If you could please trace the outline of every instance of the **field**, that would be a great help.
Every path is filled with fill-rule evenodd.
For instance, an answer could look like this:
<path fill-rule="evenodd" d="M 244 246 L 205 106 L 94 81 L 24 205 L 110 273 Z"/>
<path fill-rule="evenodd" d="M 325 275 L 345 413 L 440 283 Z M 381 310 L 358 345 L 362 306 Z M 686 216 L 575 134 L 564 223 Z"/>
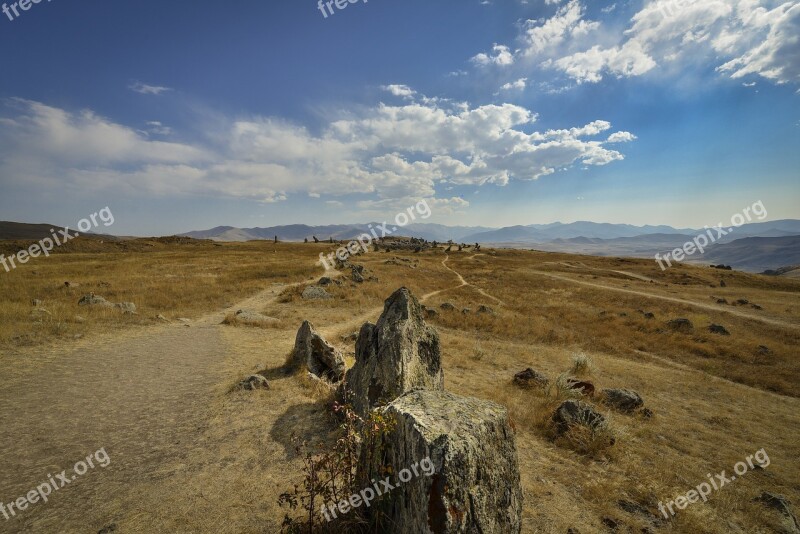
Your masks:
<path fill-rule="evenodd" d="M 293 435 L 328 444 L 335 426 L 318 391 L 282 368 L 301 322 L 307 319 L 353 360 L 353 341 L 343 341 L 366 321 L 376 321 L 389 294 L 403 285 L 438 314 L 429 321 L 441 334 L 446 388 L 451 392 L 496 401 L 509 408 L 516 435 L 524 495 L 524 532 L 700 532 L 773 532 L 787 529 L 780 514 L 753 500 L 767 490 L 800 503 L 800 364 L 796 356 L 800 333 L 800 281 L 683 265 L 663 272 L 653 261 L 516 250 L 397 252 L 373 252 L 357 259 L 376 280 L 332 286 L 330 300 L 311 301 L 301 298 L 302 289 L 327 273 L 315 263 L 328 244 L 225 243 L 160 239 L 113 242 L 78 240 L 60 253 L 0 274 L 0 361 L 3 371 L 0 405 L 3 458 L 0 502 L 8 502 L 102 446 L 112 459 L 108 468 L 96 469 L 12 521 L 0 521 L 0 531 L 95 532 L 112 525 L 122 532 L 278 532 L 286 510 L 277 506 L 278 495 L 302 481 L 301 462 L 292 444 Z M 602 388 L 626 387 L 638 391 L 654 416 L 626 415 L 598 406 L 609 417 L 614 446 L 552 438 L 547 423 L 565 390 L 521 390 L 512 383 L 513 375 L 529 366 L 555 379 L 563 373 L 579 374 Z M 666 520 L 657 507 L 705 481 L 707 473 L 733 472 L 733 466 L 763 448 L 770 465 L 751 472 Z M 136 305 L 137 315 L 77 305 L 87 292 Z M 277 319 L 262 328 L 220 324 L 240 308 Z M 265 369 L 272 389 L 253 393 L 233 390 L 242 376 Z M 691 331 L 674 330 L 667 322 L 681 317 L 692 321 Z M 712 334 L 710 325 L 723 326 L 731 335 Z M 476 313 L 480 306 L 490 307 L 493 313 Z"/>

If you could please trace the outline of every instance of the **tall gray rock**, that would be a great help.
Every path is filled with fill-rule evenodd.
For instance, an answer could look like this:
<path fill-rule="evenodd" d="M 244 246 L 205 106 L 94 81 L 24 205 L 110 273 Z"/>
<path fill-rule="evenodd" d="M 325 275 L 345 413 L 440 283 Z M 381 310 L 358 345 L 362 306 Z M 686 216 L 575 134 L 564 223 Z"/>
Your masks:
<path fill-rule="evenodd" d="M 444 386 L 439 337 L 437 331 L 425 324 L 422 308 L 417 300 L 407 288 L 401 288 L 385 301 L 384 311 L 375 325 L 367 323 L 362 326 L 356 345 L 356 363 L 347 373 L 345 386 L 349 401 L 358 415 L 365 416 L 373 407 L 390 402 L 402 394 L 415 388 L 443 390 Z"/>
<path fill-rule="evenodd" d="M 384 532 L 396 533 L 445 534 L 465 533 L 512 534 L 521 532 L 523 494 L 521 488 L 519 467 L 513 432 L 509 423 L 507 410 L 496 403 L 458 396 L 444 391 L 414 390 L 396 399 L 382 411 L 397 422 L 397 426 L 381 439 L 382 454 L 365 454 L 361 458 L 378 457 L 381 463 L 365 461 L 361 463 L 358 479 L 368 485 L 370 480 L 385 480 L 385 470 L 380 466 L 392 466 L 390 483 L 397 486 L 374 503 L 370 512 Z M 417 468 L 418 476 L 409 476 L 415 466 L 430 460 L 427 473 Z"/>
<path fill-rule="evenodd" d="M 332 382 L 338 382 L 344 377 L 346 366 L 344 359 L 341 353 L 320 335 L 309 321 L 304 321 L 296 336 L 295 344 L 290 363 L 292 367 L 299 368 L 306 366 L 309 372 L 318 377 L 327 379 Z"/>

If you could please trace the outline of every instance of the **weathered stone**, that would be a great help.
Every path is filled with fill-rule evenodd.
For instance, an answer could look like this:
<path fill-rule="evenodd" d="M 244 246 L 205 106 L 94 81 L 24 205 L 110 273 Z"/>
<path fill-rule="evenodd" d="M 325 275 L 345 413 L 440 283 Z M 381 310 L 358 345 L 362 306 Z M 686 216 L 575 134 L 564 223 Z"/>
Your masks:
<path fill-rule="evenodd" d="M 571 427 L 576 425 L 585 426 L 591 429 L 595 429 L 601 426 L 605 421 L 604 416 L 596 411 L 591 405 L 580 401 L 572 400 L 567 400 L 560 405 L 556 410 L 552 419 L 555 424 L 558 433 L 564 433 Z"/>
<path fill-rule="evenodd" d="M 726 336 L 730 336 L 730 333 L 723 325 L 711 324 L 708 329 L 710 333 Z"/>
<path fill-rule="evenodd" d="M 383 439 L 383 466 L 389 465 L 398 475 L 429 458 L 428 472 L 418 469 L 419 475 L 400 485 L 369 509 L 377 517 L 383 518 L 384 522 L 376 526 L 381 532 L 435 534 L 458 533 L 509 534 L 520 533 L 523 496 L 516 448 L 506 409 L 492 402 L 458 396 L 444 391 L 414 390 L 396 399 L 382 411 L 398 423 Z M 362 462 L 358 479 L 366 484 L 373 479 L 384 479 L 380 465 Z"/>
<path fill-rule="evenodd" d="M 305 365 L 309 372 L 319 377 L 328 379 L 333 382 L 339 382 L 343 377 L 346 369 L 346 365 L 342 354 L 325 340 L 314 328 L 310 321 L 304 321 L 296 336 L 295 344 L 291 360 L 291 367 L 299 368 Z"/>
<path fill-rule="evenodd" d="M 333 298 L 324 288 L 317 286 L 309 286 L 304 290 L 302 294 L 302 298 L 308 300 L 327 300 Z"/>
<path fill-rule="evenodd" d="M 440 306 L 441 309 L 447 311 L 452 311 L 456 309 L 454 305 L 450 303 L 442 303 Z"/>
<path fill-rule="evenodd" d="M 232 322 L 245 325 L 256 326 L 265 326 L 271 324 L 276 324 L 280 321 L 276 319 L 256 312 L 245 310 L 238 310 L 235 314 Z"/>
<path fill-rule="evenodd" d="M 478 314 L 483 314 L 496 315 L 493 309 L 487 306 L 483 305 L 480 305 L 477 311 Z"/>
<path fill-rule="evenodd" d="M 255 374 L 248 377 L 242 380 L 238 385 L 239 389 L 248 390 L 252 391 L 259 389 L 270 389 L 268 381 L 264 376 L 259 374 Z"/>
<path fill-rule="evenodd" d="M 632 390 L 626 389 L 607 389 L 603 391 L 603 403 L 622 412 L 632 412 L 640 408 L 644 405 L 644 401 L 638 393 Z"/>
<path fill-rule="evenodd" d="M 595 393 L 596 389 L 593 383 L 589 381 L 583 380 L 577 378 L 571 377 L 566 380 L 567 386 L 571 389 L 577 391 L 586 396 L 593 397 Z"/>
<path fill-rule="evenodd" d="M 790 505 L 791 504 L 785 496 L 764 491 L 755 500 L 762 503 L 765 506 L 776 510 L 782 514 L 786 531 L 792 533 L 800 533 L 800 524 L 793 512 Z"/>
<path fill-rule="evenodd" d="M 437 331 L 425 324 L 421 306 L 408 289 L 402 287 L 386 300 L 383 312 L 376 324 L 367 323 L 362 326 L 356 346 L 356 363 L 347 374 L 347 392 L 356 412 L 363 415 L 379 404 L 389 402 L 413 388 L 444 389 L 439 337 Z"/>
<path fill-rule="evenodd" d="M 530 368 L 527 369 L 514 375 L 514 384 L 523 388 L 546 387 L 549 383 L 549 379 L 543 374 Z"/>
<path fill-rule="evenodd" d="M 79 300 L 78 304 L 81 306 L 89 306 L 110 307 L 108 308 L 114 307 L 114 304 L 108 301 L 104 298 L 100 296 L 95 295 L 93 292 L 89 294 L 85 295 Z"/>

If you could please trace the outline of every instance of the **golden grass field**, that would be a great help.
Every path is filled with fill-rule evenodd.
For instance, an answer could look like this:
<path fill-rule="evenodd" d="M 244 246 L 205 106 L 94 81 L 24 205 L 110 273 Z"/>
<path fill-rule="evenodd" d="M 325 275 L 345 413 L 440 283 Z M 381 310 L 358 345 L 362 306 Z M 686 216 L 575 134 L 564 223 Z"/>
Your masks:
<path fill-rule="evenodd" d="M 653 261 L 509 250 L 475 252 L 372 253 L 356 258 L 379 280 L 333 287 L 329 301 L 305 301 L 299 296 L 305 286 L 326 273 L 313 262 L 329 245 L 142 240 L 103 244 L 78 240 L 72 249 L 0 275 L 0 361 L 6 386 L 0 389 L 0 421 L 9 430 L 1 444 L 11 467 L 0 474 L 1 502 L 22 494 L 50 469 L 69 466 L 80 450 L 106 446 L 115 462 L 15 523 L 0 523 L 0 530 L 86 532 L 114 524 L 120 532 L 277 532 L 286 510 L 277 507 L 277 496 L 302 480 L 290 439 L 293 434 L 325 443 L 334 427 L 323 400 L 303 379 L 283 373 L 282 365 L 302 320 L 307 319 L 350 357 L 354 345 L 341 339 L 379 316 L 383 300 L 403 285 L 440 315 L 429 321 L 441 334 L 446 389 L 452 392 L 496 401 L 508 407 L 514 425 L 524 493 L 524 532 L 606 532 L 613 521 L 619 532 L 781 532 L 781 515 L 752 500 L 766 490 L 800 503 L 800 394 L 797 349 L 800 338 L 800 281 L 682 265 L 663 273 Z M 655 415 L 650 419 L 598 409 L 610 417 L 615 446 L 581 448 L 570 442 L 553 440 L 546 423 L 564 392 L 520 390 L 511 383 L 514 374 L 530 366 L 553 379 L 570 370 L 577 354 L 587 355 L 593 365 L 583 374 L 600 388 L 625 387 L 638 391 Z M 658 520 L 658 503 L 675 497 L 763 448 L 772 464 L 745 476 L 668 520 Z M 46 413 L 55 429 L 78 417 L 69 395 L 91 402 L 80 390 L 98 387 L 107 424 L 84 429 L 82 444 L 37 441 L 27 436 L 46 427 L 37 414 Z M 137 304 L 138 316 L 78 307 L 77 300 L 88 292 Z M 219 324 L 228 313 L 244 306 L 279 320 L 264 328 Z M 132 393 L 118 396 L 102 377 L 68 371 L 90 361 L 120 375 Z M 264 369 L 273 388 L 255 394 L 231 390 L 239 378 Z M 169 376 L 175 395 L 160 400 L 158 388 L 139 399 L 135 392 L 160 376 Z M 672 332 L 666 322 L 685 317 L 694 323 L 693 333 Z M 53 391 L 29 391 L 28 383 L 56 389 L 63 382 L 76 391 L 64 397 Z M 138 441 L 116 429 L 129 419 L 143 438 Z M 31 317 L 31 299 L 38 299 L 49 313 Z M 156 434 L 164 439 L 158 450 L 142 453 Z M 724 325 L 730 337 L 709 333 L 710 324 Z M 619 502 L 637 503 L 643 511 L 626 511 Z M 128 351 L 142 360 L 127 371 Z M 474 313 L 481 304 L 493 308 L 495 315 Z M 456 305 L 456 312 L 441 311 L 444 301 Z M 190 328 L 177 319 L 192 319 Z M 81 286 L 67 289 L 65 280 Z M 395 257 L 411 260 L 385 263 Z"/>

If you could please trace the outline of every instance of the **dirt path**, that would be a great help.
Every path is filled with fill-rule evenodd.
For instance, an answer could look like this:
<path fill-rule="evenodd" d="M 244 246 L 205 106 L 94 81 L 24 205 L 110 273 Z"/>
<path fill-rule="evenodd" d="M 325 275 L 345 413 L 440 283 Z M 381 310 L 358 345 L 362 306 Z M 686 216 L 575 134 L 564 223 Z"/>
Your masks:
<path fill-rule="evenodd" d="M 180 323 L 158 326 L 106 337 L 72 348 L 55 358 L 48 354 L 41 354 L 45 363 L 19 375 L 4 377 L 0 394 L 0 503 L 13 502 L 47 480 L 47 476 L 66 470 L 69 477 L 75 463 L 103 447 L 112 461 L 107 467 L 91 469 L 51 495 L 49 502 L 35 504 L 7 520 L 0 512 L 0 532 L 96 532 L 106 524 L 123 503 L 138 504 L 129 492 L 134 485 L 170 476 L 161 467 L 178 462 L 201 436 L 208 420 L 210 401 L 222 376 L 222 363 L 229 348 L 219 324 L 226 313 L 242 308 L 260 308 L 275 300 L 285 285 L 275 285 L 228 309 L 212 313 L 188 325 Z M 37 359 L 37 350 L 32 350 L 28 358 Z"/>
<path fill-rule="evenodd" d="M 785 328 L 796 330 L 800 329 L 800 325 L 780 320 L 757 316 L 737 310 L 674 297 L 670 297 L 636 290 L 621 288 L 580 280 L 547 272 L 532 270 L 527 270 L 531 273 L 577 284 L 609 291 L 613 291 L 641 296 L 649 298 L 677 303 L 717 312 L 725 313 L 746 319 Z"/>
<path fill-rule="evenodd" d="M 501 305 L 505 305 L 503 301 L 489 294 L 480 288 L 466 281 L 461 274 L 446 264 L 450 258 L 448 255 L 441 263 L 443 267 L 457 276 L 460 283 L 460 285 L 432 292 L 422 296 L 420 300 L 421 302 L 439 294 L 467 286 L 471 287 L 483 296 L 488 298 L 496 302 Z M 468 259 L 474 258 L 477 254 L 476 254 Z"/>

